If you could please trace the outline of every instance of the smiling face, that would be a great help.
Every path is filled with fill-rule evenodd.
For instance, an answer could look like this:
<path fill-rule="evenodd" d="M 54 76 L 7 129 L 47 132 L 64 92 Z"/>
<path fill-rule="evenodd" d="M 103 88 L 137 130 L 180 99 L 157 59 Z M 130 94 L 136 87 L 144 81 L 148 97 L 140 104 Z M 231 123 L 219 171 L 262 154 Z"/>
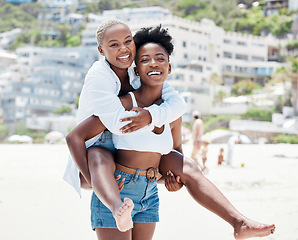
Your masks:
<path fill-rule="evenodd" d="M 112 26 L 105 31 L 102 40 L 102 44 L 98 48 L 100 54 L 106 57 L 107 61 L 111 64 L 111 68 L 115 71 L 118 69 L 126 69 L 130 67 L 135 57 L 135 53 L 136 51 L 135 46 L 132 35 L 130 30 L 127 25 L 121 24 L 116 25 Z"/>
<path fill-rule="evenodd" d="M 168 54 L 164 48 L 160 45 L 155 43 L 147 43 L 141 47 L 138 51 L 136 62 L 136 66 L 135 71 L 138 76 L 139 74 L 142 84 L 146 84 L 151 86 L 162 85 L 166 80 L 168 75 L 171 71 L 171 66 L 169 62 L 169 58 Z"/>

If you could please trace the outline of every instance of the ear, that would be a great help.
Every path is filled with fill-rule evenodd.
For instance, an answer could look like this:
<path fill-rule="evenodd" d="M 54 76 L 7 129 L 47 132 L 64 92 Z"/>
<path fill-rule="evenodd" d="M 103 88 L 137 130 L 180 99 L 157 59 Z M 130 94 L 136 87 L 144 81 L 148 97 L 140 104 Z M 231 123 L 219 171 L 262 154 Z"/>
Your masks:
<path fill-rule="evenodd" d="M 98 45 L 98 50 L 101 55 L 104 56 L 105 56 L 104 53 L 103 49 L 99 46 Z"/>
<path fill-rule="evenodd" d="M 171 72 L 171 64 L 169 64 L 169 67 L 168 74 L 172 73 Z"/>
<path fill-rule="evenodd" d="M 138 75 L 139 77 L 139 74 L 137 68 L 138 67 L 134 67 L 134 71 L 137 77 Z"/>

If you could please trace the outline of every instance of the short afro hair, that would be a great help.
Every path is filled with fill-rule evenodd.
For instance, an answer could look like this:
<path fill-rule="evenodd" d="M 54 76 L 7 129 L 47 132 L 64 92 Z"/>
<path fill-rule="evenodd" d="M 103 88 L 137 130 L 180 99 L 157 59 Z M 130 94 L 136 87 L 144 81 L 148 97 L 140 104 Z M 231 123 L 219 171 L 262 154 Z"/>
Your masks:
<path fill-rule="evenodd" d="M 151 43 L 155 43 L 160 45 L 165 49 L 169 56 L 171 55 L 174 49 L 174 46 L 172 42 L 172 36 L 168 33 L 168 29 L 162 28 L 162 26 L 160 25 L 154 28 L 150 27 L 151 28 L 143 28 L 135 33 L 134 37 L 133 37 L 136 47 L 136 52 L 138 53 L 138 51 L 144 44 Z M 136 54 L 136 59 L 137 57 L 138 54 Z"/>
<path fill-rule="evenodd" d="M 98 26 L 96 33 L 96 37 L 98 45 L 99 46 L 103 45 L 102 44 L 102 41 L 105 31 L 111 27 L 120 24 L 128 26 L 122 21 L 117 19 L 107 19 Z"/>

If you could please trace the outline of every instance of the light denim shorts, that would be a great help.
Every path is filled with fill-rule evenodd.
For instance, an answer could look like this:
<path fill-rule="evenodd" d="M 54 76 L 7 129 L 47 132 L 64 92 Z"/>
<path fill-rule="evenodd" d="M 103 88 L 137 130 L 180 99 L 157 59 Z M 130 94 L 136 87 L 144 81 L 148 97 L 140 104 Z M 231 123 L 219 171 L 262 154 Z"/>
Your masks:
<path fill-rule="evenodd" d="M 114 175 L 116 176 L 120 174 L 122 178 L 117 181 L 119 181 L 123 178 L 125 178 L 124 189 L 120 192 L 120 196 L 122 200 L 126 197 L 131 199 L 134 204 L 134 208 L 131 214 L 134 223 L 153 223 L 159 221 L 159 199 L 157 185 L 157 179 L 151 181 L 147 180 L 147 176 L 140 176 L 138 168 L 135 175 L 123 172 L 116 169 Z M 93 230 L 96 228 L 117 228 L 116 223 L 113 216 L 111 212 L 97 197 L 93 192 L 91 203 L 91 221 Z"/>
<path fill-rule="evenodd" d="M 98 140 L 89 147 L 88 148 L 88 149 L 94 146 L 99 146 L 109 149 L 113 154 L 115 153 L 115 149 L 112 139 L 112 133 L 107 130 L 105 130 Z"/>

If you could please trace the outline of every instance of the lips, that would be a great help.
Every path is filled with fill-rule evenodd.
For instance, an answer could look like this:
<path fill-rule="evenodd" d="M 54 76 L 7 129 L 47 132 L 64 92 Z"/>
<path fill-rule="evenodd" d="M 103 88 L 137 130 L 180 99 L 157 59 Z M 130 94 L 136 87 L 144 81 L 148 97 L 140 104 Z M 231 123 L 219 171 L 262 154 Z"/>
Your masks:
<path fill-rule="evenodd" d="M 130 59 L 130 55 L 128 54 L 126 55 L 120 56 L 117 58 L 121 61 L 128 61 Z"/>
<path fill-rule="evenodd" d="M 158 71 L 151 71 L 146 74 L 149 76 L 158 76 L 162 74 L 162 72 Z"/>

